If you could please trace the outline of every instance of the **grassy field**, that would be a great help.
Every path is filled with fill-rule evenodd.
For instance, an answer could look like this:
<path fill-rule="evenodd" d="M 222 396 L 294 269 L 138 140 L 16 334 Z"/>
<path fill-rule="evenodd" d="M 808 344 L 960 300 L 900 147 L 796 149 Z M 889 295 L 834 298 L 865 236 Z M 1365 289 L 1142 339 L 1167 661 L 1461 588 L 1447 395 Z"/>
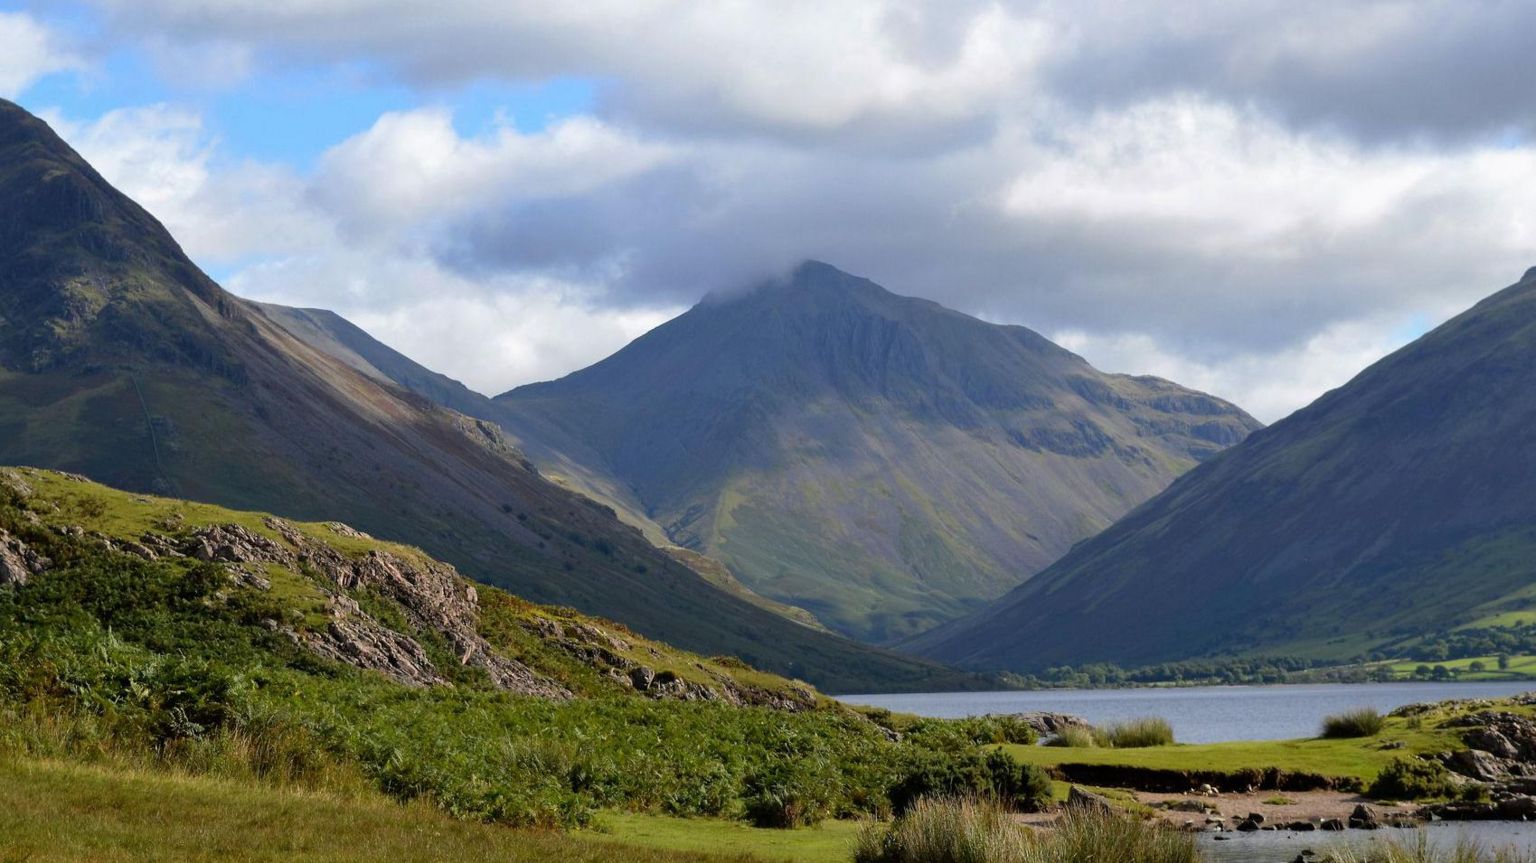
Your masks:
<path fill-rule="evenodd" d="M 1007 745 L 1003 747 L 1018 760 L 1046 767 L 1064 764 L 1110 765 L 1166 770 L 1235 772 L 1247 769 L 1278 768 L 1285 771 L 1313 773 L 1335 778 L 1354 777 L 1368 783 L 1392 760 L 1409 753 L 1437 752 L 1458 747 L 1455 731 L 1438 726 L 1453 713 L 1443 709 L 1416 722 L 1399 717 L 1389 717 L 1382 732 L 1371 737 L 1350 739 L 1314 738 L 1278 741 L 1244 741 L 1210 744 L 1179 745 L 1126 749 L 1102 748 L 1069 748 Z M 1402 748 L 1386 748 L 1400 742 Z"/>
<path fill-rule="evenodd" d="M 323 861 L 341 863 L 387 860 L 399 863 L 506 861 L 565 863 L 709 863 L 761 860 L 844 860 L 852 825 L 830 825 L 819 830 L 753 831 L 719 822 L 625 816 L 611 820 L 612 833 L 577 836 L 550 832 L 531 832 L 453 819 L 427 804 L 401 805 L 377 795 L 348 796 L 276 789 L 251 783 L 34 760 L 0 762 L 0 862 L 9 863 L 179 861 Z M 791 840 L 779 848 L 772 843 L 780 836 Z"/>
<path fill-rule="evenodd" d="M 1510 656 L 1507 669 L 1498 668 L 1498 657 L 1492 655 L 1434 662 L 1426 661 L 1406 661 L 1393 663 L 1389 665 L 1394 674 L 1404 677 L 1411 677 L 1420 665 L 1443 666 L 1448 670 L 1456 672 L 1456 679 L 1462 681 L 1531 679 L 1536 676 L 1536 656 L 1522 655 Z M 1473 662 L 1481 662 L 1483 670 L 1473 671 L 1470 667 Z"/>
<path fill-rule="evenodd" d="M 659 850 L 742 855 L 766 861 L 804 861 L 808 863 L 844 863 L 849 859 L 852 846 L 860 827 L 858 821 L 826 821 L 814 827 L 787 831 L 752 827 L 742 822 L 717 819 L 681 818 L 620 813 L 606 813 L 599 817 L 596 831 L 583 831 L 579 836 L 592 841 Z"/>

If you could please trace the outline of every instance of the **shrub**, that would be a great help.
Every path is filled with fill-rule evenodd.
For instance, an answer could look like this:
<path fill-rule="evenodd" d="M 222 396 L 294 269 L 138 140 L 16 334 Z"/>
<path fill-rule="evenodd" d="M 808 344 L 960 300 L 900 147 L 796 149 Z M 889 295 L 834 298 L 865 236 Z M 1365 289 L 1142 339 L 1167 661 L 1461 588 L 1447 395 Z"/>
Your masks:
<path fill-rule="evenodd" d="M 1325 717 L 1321 727 L 1321 738 L 1357 738 L 1373 736 L 1381 732 L 1385 723 L 1384 717 L 1375 708 L 1364 707 Z"/>
<path fill-rule="evenodd" d="M 1115 748 L 1139 748 L 1170 745 L 1175 742 L 1173 730 L 1168 721 L 1159 717 L 1145 717 L 1112 724 L 1100 730 L 1097 736 L 1105 745 Z"/>
<path fill-rule="evenodd" d="M 1416 759 L 1396 758 L 1385 768 L 1368 788 L 1369 796 L 1380 799 L 1409 800 L 1449 797 L 1455 793 L 1455 788 L 1446 769 L 1439 762 Z"/>
<path fill-rule="evenodd" d="M 922 798 L 971 798 L 991 800 L 1005 808 L 1023 811 L 1037 811 L 1050 804 L 1051 784 L 1048 775 L 1039 767 L 1018 762 L 1005 752 L 996 749 L 986 755 L 973 751 L 929 754 L 916 760 L 909 770 L 888 793 L 894 813 L 903 814 Z"/>
<path fill-rule="evenodd" d="M 1092 729 L 1080 727 L 1069 727 L 1064 729 L 1059 733 L 1045 741 L 1045 745 L 1054 747 L 1087 748 L 1096 747 L 1098 744 Z"/>

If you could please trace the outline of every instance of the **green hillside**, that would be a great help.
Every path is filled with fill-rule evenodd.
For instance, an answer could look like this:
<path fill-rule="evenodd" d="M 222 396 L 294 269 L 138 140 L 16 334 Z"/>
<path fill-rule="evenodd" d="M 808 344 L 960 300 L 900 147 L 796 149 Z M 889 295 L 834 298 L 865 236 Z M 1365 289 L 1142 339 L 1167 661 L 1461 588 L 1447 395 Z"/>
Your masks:
<path fill-rule="evenodd" d="M 1536 589 L 1536 402 L 1530 385 L 1536 364 L 1536 268 L 1524 278 L 1376 364 L 1345 385 L 1202 466 L 984 612 L 913 640 L 910 646 L 927 655 L 976 667 L 1024 669 L 1107 660 L 1127 666 L 1212 655 L 1285 654 L 1338 661 L 1367 656 L 1477 655 L 1498 650 L 1529 652 L 1517 612 L 1532 608 Z"/>
<path fill-rule="evenodd" d="M 31 469 L 0 471 L 0 762 L 17 759 L 96 764 L 115 769 L 180 772 L 327 793 L 362 793 L 424 803 L 457 817 L 527 827 L 589 826 L 600 811 L 719 817 L 787 827 L 887 810 L 904 787 L 1011 792 L 1018 765 L 985 758 L 979 744 L 1033 738 L 1026 726 L 1006 720 L 917 722 L 896 733 L 798 683 L 752 669 L 734 658 L 695 656 L 567 609 L 536 606 L 491 588 L 478 587 L 418 550 L 372 539 L 338 523 L 297 523 L 259 514 L 111 490 L 76 476 Z"/>
<path fill-rule="evenodd" d="M 970 611 L 1013 587 L 1204 459 L 1242 439 L 1259 424 L 1230 404 L 1161 380 L 1106 374 L 1026 328 L 990 324 L 923 300 L 902 297 L 825 264 L 808 262 L 784 278 L 741 293 L 712 296 L 602 362 L 556 381 L 525 386 L 498 397 L 502 424 L 535 461 L 677 543 L 720 559 L 751 591 L 809 611 L 834 631 L 877 643 L 912 634 Z"/>

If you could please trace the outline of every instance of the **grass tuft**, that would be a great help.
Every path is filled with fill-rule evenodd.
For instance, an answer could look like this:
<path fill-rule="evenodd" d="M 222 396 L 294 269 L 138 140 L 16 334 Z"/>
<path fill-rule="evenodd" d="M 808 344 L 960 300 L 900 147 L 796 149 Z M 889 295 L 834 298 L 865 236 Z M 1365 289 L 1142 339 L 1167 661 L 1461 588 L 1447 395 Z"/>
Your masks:
<path fill-rule="evenodd" d="M 1054 747 L 1077 748 L 1092 748 L 1097 746 L 1098 742 L 1092 729 L 1081 727 L 1069 727 L 1045 741 L 1045 745 Z"/>
<path fill-rule="evenodd" d="M 972 799 L 924 799 L 888 826 L 875 823 L 865 827 L 854 844 L 854 863 L 1096 863 L 1107 860 L 1123 860 L 1138 863 L 1200 863 L 1193 837 L 1158 824 L 1116 814 L 1082 810 L 1066 813 L 1051 833 L 1038 835 L 1010 820 L 1006 812 L 994 803 Z"/>
<path fill-rule="evenodd" d="M 1380 733 L 1385 725 L 1385 719 L 1379 711 L 1371 707 L 1362 707 L 1326 717 L 1322 723 L 1320 736 L 1328 739 L 1370 737 Z"/>
<path fill-rule="evenodd" d="M 1141 748 L 1172 745 L 1175 741 L 1173 729 L 1167 720 L 1159 717 L 1144 717 L 1111 724 L 1099 730 L 1098 737 L 1103 744 L 1113 748 Z"/>

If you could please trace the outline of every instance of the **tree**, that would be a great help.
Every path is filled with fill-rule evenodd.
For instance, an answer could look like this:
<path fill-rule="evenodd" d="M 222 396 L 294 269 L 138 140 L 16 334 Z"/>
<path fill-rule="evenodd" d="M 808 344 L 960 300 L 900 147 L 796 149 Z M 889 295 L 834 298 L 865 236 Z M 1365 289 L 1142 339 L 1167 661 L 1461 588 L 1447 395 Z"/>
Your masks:
<path fill-rule="evenodd" d="M 1474 660 L 1468 666 L 1469 670 L 1473 672 L 1480 672 L 1484 671 L 1486 666 L 1482 661 Z"/>

